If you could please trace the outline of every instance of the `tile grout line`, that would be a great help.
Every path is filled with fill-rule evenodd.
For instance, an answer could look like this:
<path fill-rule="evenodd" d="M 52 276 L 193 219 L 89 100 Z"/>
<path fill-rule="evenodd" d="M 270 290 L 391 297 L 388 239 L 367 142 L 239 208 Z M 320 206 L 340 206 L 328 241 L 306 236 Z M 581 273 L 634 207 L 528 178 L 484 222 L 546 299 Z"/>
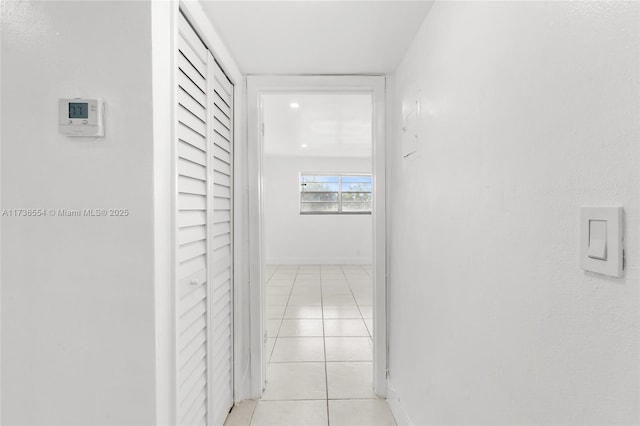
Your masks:
<path fill-rule="evenodd" d="M 262 398 L 259 398 L 256 402 L 249 420 L 249 426 L 252 424 L 258 405 Z M 279 264 L 274 270 L 271 275 L 267 280 L 264 287 L 268 287 L 269 282 L 276 273 L 280 266 Z M 274 349 L 277 342 L 277 338 L 282 321 L 282 317 L 280 320 L 280 325 L 276 334 L 274 344 Z M 270 354 L 269 353 L 269 358 L 267 362 L 267 368 L 270 361 L 273 348 Z M 266 294 L 267 288 L 265 288 L 265 296 Z M 267 318 L 264 319 L 266 324 Z M 266 345 L 266 341 L 264 344 Z M 266 383 L 265 388 L 266 390 Z M 266 377 L 266 371 L 265 374 Z M 263 392 L 264 394 L 264 389 Z"/>
<path fill-rule="evenodd" d="M 249 417 L 249 421 L 247 426 L 249 426 L 252 424 L 255 414 L 258 405 L 261 399 L 257 400 Z M 278 268 L 279 267 L 276 267 L 267 280 L 265 284 L 265 287 L 271 279 L 277 270 Z M 279 333 L 276 333 L 276 342 L 277 340 L 277 334 Z M 274 343 L 274 348 L 275 346 L 275 341 Z M 266 294 L 266 290 L 265 288 L 265 292 Z"/>
<path fill-rule="evenodd" d="M 371 274 L 365 269 L 363 265 L 360 265 L 361 268 L 368 277 L 370 284 L 370 288 L 373 293 L 373 279 Z M 373 330 L 369 328 L 369 327 L 363 315 L 363 321 L 367 330 L 369 334 L 369 338 L 373 341 Z M 373 309 L 373 300 L 371 300 L 372 311 Z M 356 300 L 356 304 L 359 306 L 357 299 Z M 372 320 L 372 325 L 373 323 L 373 317 Z M 354 298 L 355 300 L 355 296 L 354 294 Z"/>
<path fill-rule="evenodd" d="M 256 403 L 253 408 L 251 415 L 249 419 L 249 422 L 247 426 L 251 426 L 256 410 L 259 402 L 259 400 L 257 400 Z"/>
<path fill-rule="evenodd" d="M 278 329 L 276 333 L 274 344 L 271 352 L 269 355 L 269 359 L 267 363 L 267 369 L 270 362 L 271 362 L 271 358 L 274 351 L 275 351 L 275 347 L 278 341 L 280 332 L 284 319 L 284 317 L 289 306 L 289 303 L 293 289 L 295 285 L 299 271 L 299 265 L 296 265 L 296 271 L 287 300 L 284 311 L 280 319 L 280 323 Z M 277 269 L 279 269 L 280 264 Z M 275 275 L 275 270 L 274 273 Z"/>
<path fill-rule="evenodd" d="M 327 417 L 326 422 L 327 426 L 331 426 L 330 415 L 330 399 L 328 393 L 328 366 L 326 341 L 327 335 L 325 324 L 326 318 L 324 314 L 324 290 L 325 280 L 331 281 L 338 271 L 333 269 L 323 269 L 322 265 L 318 265 L 319 282 L 320 290 L 320 304 L 322 327 L 323 351 L 324 357 L 323 364 L 325 371 L 325 398 L 295 399 L 276 399 L 263 401 L 261 398 L 254 406 L 249 419 L 249 425 L 256 419 L 256 410 L 259 402 L 263 402 L 272 403 L 284 401 L 319 401 L 325 400 L 326 413 Z M 302 265 L 296 265 L 294 276 L 285 307 L 285 311 L 280 318 L 280 323 L 275 337 L 274 350 L 277 342 L 287 338 L 316 337 L 314 336 L 286 336 L 280 337 L 286 312 L 289 308 L 294 289 L 302 271 Z M 345 280 L 359 313 L 359 318 L 364 324 L 371 340 L 372 336 L 367 326 L 360 304 L 355 297 L 354 289 L 345 269 L 345 265 L 336 265 Z M 369 284 L 371 284 L 371 277 L 362 264 L 359 268 L 348 271 L 356 275 L 352 275 L 354 280 L 362 280 L 357 272 L 364 272 L 368 277 Z M 335 398 L 335 400 L 353 401 L 360 400 L 371 400 L 376 398 L 364 397 L 360 398 L 356 397 L 348 398 Z M 267 282 L 276 277 L 279 267 L 274 270 Z M 300 326 L 300 321 L 305 318 L 290 318 L 298 322 L 296 326 Z M 351 362 L 371 362 L 371 360 L 354 360 Z M 339 316 L 332 319 L 339 320 L 346 319 Z M 303 361 L 282 361 L 283 363 L 292 362 L 305 362 Z M 341 337 L 364 337 L 362 336 L 338 336 Z M 310 363 L 317 363 L 317 361 L 306 361 Z M 309 270 L 303 270 L 308 274 Z M 326 273 L 330 276 L 325 278 Z"/>
<path fill-rule="evenodd" d="M 288 402 L 311 401 L 325 401 L 325 398 L 303 398 L 299 399 L 283 398 L 285 399 L 262 400 L 260 401 L 267 403 L 275 403 L 284 401 Z M 353 401 L 370 400 L 374 400 L 379 399 L 372 397 L 342 397 L 338 398 L 331 398 L 330 401 Z"/>
<path fill-rule="evenodd" d="M 327 417 L 327 425 L 330 426 L 330 420 L 328 388 L 328 372 L 326 346 L 326 338 L 324 312 L 324 306 L 322 278 L 322 265 L 320 265 L 320 291 L 321 313 L 322 318 L 323 340 L 324 359 L 325 381 L 326 409 Z"/>
<path fill-rule="evenodd" d="M 280 324 L 276 337 L 277 338 L 279 337 L 280 331 L 282 327 L 282 323 L 283 323 L 286 312 L 289 307 L 289 303 L 291 298 L 294 287 L 295 287 L 299 271 L 300 266 L 298 264 L 296 268 L 296 273 L 293 280 L 287 301 L 286 305 L 285 306 L 285 310 L 282 315 L 282 317 L 280 320 Z"/>
<path fill-rule="evenodd" d="M 366 322 L 363 314 L 360 308 L 360 305 L 357 300 L 354 293 L 349 279 L 344 271 L 344 269 L 341 264 L 341 270 L 346 282 L 349 289 L 353 298 L 359 313 L 360 313 L 360 318 L 363 322 L 369 334 L 368 338 L 372 339 L 373 337 L 371 332 L 366 324 Z"/>
<path fill-rule="evenodd" d="M 274 344 L 267 363 L 267 370 L 268 368 L 268 364 L 271 363 L 271 356 L 274 350 L 277 343 L 279 334 L 281 329 L 284 318 L 285 313 L 292 293 L 299 270 L 299 265 L 296 265 L 296 273 L 293 280 L 285 308 L 285 311 L 280 319 L 280 324 L 276 333 Z M 253 410 L 249 420 L 249 426 L 250 426 L 252 422 L 258 405 L 262 398 L 260 398 L 256 403 Z M 265 287 L 269 281 L 270 281 L 280 267 L 280 265 L 278 265 L 265 284 Z M 265 385 L 265 391 L 266 389 L 266 384 Z M 266 288 L 265 291 L 266 294 Z"/>

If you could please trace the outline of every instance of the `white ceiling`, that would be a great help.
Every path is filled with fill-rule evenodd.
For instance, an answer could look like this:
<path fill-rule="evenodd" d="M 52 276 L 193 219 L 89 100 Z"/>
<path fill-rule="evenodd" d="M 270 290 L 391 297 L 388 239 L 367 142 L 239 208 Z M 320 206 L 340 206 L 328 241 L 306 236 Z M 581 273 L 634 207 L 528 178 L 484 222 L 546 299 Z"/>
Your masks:
<path fill-rule="evenodd" d="M 393 72 L 403 56 L 432 5 L 433 0 L 410 1 L 232 1 L 201 0 L 202 7 L 236 61 L 241 71 L 246 74 L 333 74 L 388 73 Z"/>
<path fill-rule="evenodd" d="M 372 148 L 372 99 L 370 94 L 323 93 L 284 94 L 266 94 L 262 96 L 263 108 L 263 119 L 265 127 L 264 144 L 265 155 L 290 156 L 356 157 L 370 157 Z M 293 102 L 299 104 L 298 108 L 290 108 Z"/>

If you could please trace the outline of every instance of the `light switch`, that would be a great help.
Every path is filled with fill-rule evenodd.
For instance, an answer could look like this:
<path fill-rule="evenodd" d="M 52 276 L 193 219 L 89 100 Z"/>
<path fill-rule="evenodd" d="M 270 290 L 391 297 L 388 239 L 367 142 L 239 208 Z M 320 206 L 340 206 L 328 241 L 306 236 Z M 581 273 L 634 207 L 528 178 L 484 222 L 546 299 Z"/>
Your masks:
<path fill-rule="evenodd" d="M 588 256 L 593 259 L 607 260 L 607 222 L 602 220 L 589 220 L 589 241 Z"/>
<path fill-rule="evenodd" d="M 623 259 L 624 255 L 623 246 L 624 237 L 623 218 L 623 207 L 581 207 L 580 212 L 580 267 L 587 271 L 615 277 L 622 277 L 624 265 Z"/>

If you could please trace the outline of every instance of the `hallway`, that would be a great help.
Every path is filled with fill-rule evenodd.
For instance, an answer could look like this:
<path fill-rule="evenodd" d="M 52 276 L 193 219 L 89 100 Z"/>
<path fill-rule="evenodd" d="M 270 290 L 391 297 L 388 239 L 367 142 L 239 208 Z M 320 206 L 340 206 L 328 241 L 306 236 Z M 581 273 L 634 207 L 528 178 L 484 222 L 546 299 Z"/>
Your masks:
<path fill-rule="evenodd" d="M 2 0 L 0 7 L 0 418 L 1 425 L 324 425 L 452 426 L 457 425 L 640 425 L 640 5 L 640 1 L 377 1 L 77 0 Z M 342 97 L 323 114 L 311 102 L 328 92 Z M 288 136 L 277 132 L 278 123 L 298 124 Z M 359 142 L 366 154 L 343 142 Z M 296 129 L 312 129 L 317 135 L 298 133 Z M 270 102 L 283 110 L 271 115 Z"/>
<path fill-rule="evenodd" d="M 386 402 L 376 397 L 372 390 L 372 305 L 371 268 L 367 265 L 281 265 L 267 267 L 266 301 L 267 357 L 268 361 L 266 389 L 260 402 L 248 401 L 233 409 L 227 421 L 226 426 L 255 425 L 370 425 L 388 426 L 395 424 Z"/>

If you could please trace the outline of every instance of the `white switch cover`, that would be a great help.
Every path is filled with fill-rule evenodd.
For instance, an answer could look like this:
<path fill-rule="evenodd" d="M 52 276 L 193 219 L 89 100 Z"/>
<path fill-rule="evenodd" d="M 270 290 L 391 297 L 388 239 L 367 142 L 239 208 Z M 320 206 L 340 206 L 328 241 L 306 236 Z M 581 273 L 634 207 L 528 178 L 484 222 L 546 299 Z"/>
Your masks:
<path fill-rule="evenodd" d="M 582 207 L 580 217 L 580 267 L 585 270 L 615 277 L 621 277 L 623 272 L 623 246 L 622 207 Z"/>

